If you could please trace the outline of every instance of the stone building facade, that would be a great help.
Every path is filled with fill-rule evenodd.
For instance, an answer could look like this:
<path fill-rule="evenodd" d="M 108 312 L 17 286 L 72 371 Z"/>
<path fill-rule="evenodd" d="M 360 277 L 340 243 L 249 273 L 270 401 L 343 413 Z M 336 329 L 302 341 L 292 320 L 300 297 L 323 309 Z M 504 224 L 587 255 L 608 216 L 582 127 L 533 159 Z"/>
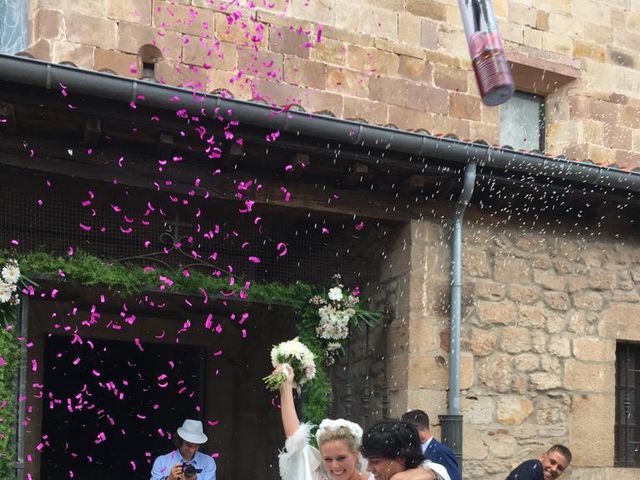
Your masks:
<path fill-rule="evenodd" d="M 71 62 L 80 67 L 191 87 L 208 92 L 224 89 L 237 98 L 262 100 L 282 106 L 299 105 L 306 109 L 374 123 L 499 143 L 501 110 L 484 106 L 480 101 L 455 0 L 266 0 L 225 2 L 210 0 L 31 0 L 29 53 L 42 61 Z M 640 341 L 640 241 L 637 225 L 616 223 L 613 212 L 604 212 L 605 222 L 562 220 L 550 226 L 514 219 L 504 212 L 490 216 L 474 206 L 466 216 L 464 244 L 464 291 L 462 372 L 465 478 L 502 479 L 511 467 L 554 443 L 565 443 L 576 453 L 570 478 L 638 478 L 639 470 L 614 468 L 615 357 L 616 341 Z M 546 152 L 631 170 L 640 167 L 640 4 L 635 0 L 494 0 L 494 6 L 519 88 L 546 96 Z M 435 419 L 447 409 L 449 247 L 448 208 L 436 206 L 441 215 L 420 212 L 396 231 L 389 252 L 381 261 L 381 291 L 393 317 L 386 330 L 386 364 L 392 414 L 411 408 L 424 408 Z"/>

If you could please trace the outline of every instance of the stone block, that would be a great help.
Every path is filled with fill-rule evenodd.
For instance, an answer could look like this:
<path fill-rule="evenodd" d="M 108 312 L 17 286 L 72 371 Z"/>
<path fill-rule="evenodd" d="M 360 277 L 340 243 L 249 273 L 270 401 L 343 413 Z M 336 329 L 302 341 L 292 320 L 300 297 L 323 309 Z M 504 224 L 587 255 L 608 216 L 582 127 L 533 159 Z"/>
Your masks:
<path fill-rule="evenodd" d="M 415 110 L 394 105 L 389 105 L 389 124 L 393 125 L 401 129 L 422 129 L 432 131 L 435 123 L 434 116 L 430 113 L 423 111 Z"/>
<path fill-rule="evenodd" d="M 260 50 L 256 51 L 252 49 L 247 49 L 243 48 L 238 50 L 238 66 L 241 66 L 245 74 L 257 78 L 268 80 L 281 80 L 284 66 L 284 58 L 282 54 L 274 53 Z"/>
<path fill-rule="evenodd" d="M 470 425 L 464 424 L 463 445 L 463 449 L 465 460 L 484 460 L 488 457 L 489 449 L 487 445 L 487 437 L 484 428 L 474 425 Z"/>
<path fill-rule="evenodd" d="M 55 62 L 61 62 L 65 61 L 70 62 L 81 68 L 89 69 L 93 69 L 94 53 L 96 47 L 61 41 L 53 42 L 52 60 Z"/>
<path fill-rule="evenodd" d="M 517 318 L 517 313 L 516 306 L 510 302 L 498 302 L 478 301 L 476 305 L 476 312 L 479 325 L 509 325 L 514 324 Z"/>
<path fill-rule="evenodd" d="M 501 396 L 498 401 L 497 408 L 497 420 L 504 425 L 521 425 L 530 416 L 534 409 L 533 403 L 529 399 L 519 396 Z"/>
<path fill-rule="evenodd" d="M 534 285 L 514 284 L 509 284 L 508 287 L 508 297 L 516 303 L 525 304 L 530 304 L 534 303 L 539 300 L 540 296 L 540 287 Z"/>
<path fill-rule="evenodd" d="M 566 282 L 564 276 L 558 274 L 553 270 L 550 269 L 546 270 L 533 269 L 533 274 L 534 282 L 541 286 L 545 289 L 563 291 L 566 287 Z"/>
<path fill-rule="evenodd" d="M 95 70 L 100 71 L 106 69 L 110 70 L 121 76 L 137 77 L 137 72 L 132 71 L 132 67 L 137 67 L 138 63 L 138 59 L 137 55 L 127 54 L 119 51 L 96 48 L 94 54 L 94 60 L 93 64 Z"/>
<path fill-rule="evenodd" d="M 269 50 L 276 53 L 280 53 L 305 58 L 309 58 L 311 49 L 310 38 L 307 31 L 291 29 L 282 27 L 271 27 L 269 34 Z"/>
<path fill-rule="evenodd" d="M 220 41 L 235 45 L 238 48 L 267 50 L 269 41 L 269 32 L 262 23 L 250 21 L 239 21 L 234 16 L 221 13 L 214 13 L 214 22 L 215 30 L 214 37 Z"/>
<path fill-rule="evenodd" d="M 543 297 L 546 305 L 550 308 L 554 310 L 565 311 L 569 310 L 571 303 L 568 294 L 564 292 L 549 291 L 544 293 Z"/>
<path fill-rule="evenodd" d="M 344 109 L 343 114 L 345 119 L 364 119 L 372 123 L 384 125 L 388 123 L 388 109 L 387 105 L 381 102 L 375 102 L 355 97 L 345 96 L 344 99 Z"/>
<path fill-rule="evenodd" d="M 481 121 L 481 107 L 482 103 L 480 97 L 454 92 L 449 93 L 449 115 L 459 118 L 477 121 Z"/>
<path fill-rule="evenodd" d="M 159 2 L 154 2 L 153 17 L 153 26 L 157 29 L 164 31 L 169 31 L 182 33 L 205 38 L 213 38 L 214 34 L 214 14 L 211 10 L 193 7 L 189 6 L 177 5 L 171 2 Z"/>
<path fill-rule="evenodd" d="M 327 25 L 334 25 L 335 19 L 335 9 L 340 7 L 342 2 L 337 3 L 333 0 L 316 0 L 312 2 L 305 0 L 291 0 L 291 15 L 296 18 L 300 18 Z"/>
<path fill-rule="evenodd" d="M 405 80 L 382 76 L 380 77 L 372 77 L 369 82 L 369 98 L 374 101 L 379 101 L 404 107 L 407 107 L 409 83 Z"/>
<path fill-rule="evenodd" d="M 118 0 L 107 0 L 107 17 L 120 21 L 125 21 L 150 26 L 152 17 L 152 0 L 130 0 L 126 1 Z"/>
<path fill-rule="evenodd" d="M 466 72 L 443 65 L 436 64 L 434 67 L 434 84 L 439 87 L 448 90 L 450 90 L 461 93 L 468 93 L 468 76 Z"/>
<path fill-rule="evenodd" d="M 425 60 L 425 53 L 423 48 L 400 42 L 396 39 L 391 40 L 384 38 L 375 37 L 374 40 L 374 45 L 377 49 L 399 55 L 407 56 L 421 60 Z"/>
<path fill-rule="evenodd" d="M 494 264 L 494 279 L 499 282 L 508 283 L 529 283 L 530 279 L 530 263 L 527 259 L 504 256 L 504 257 L 495 258 Z"/>
<path fill-rule="evenodd" d="M 465 425 L 464 429 L 466 434 L 468 424 L 488 424 L 492 423 L 495 415 L 495 402 L 493 398 L 489 396 L 470 397 L 469 396 L 461 399 L 461 411 L 464 417 L 464 421 Z"/>
<path fill-rule="evenodd" d="M 504 459 L 512 457 L 515 453 L 517 448 L 517 443 L 514 437 L 510 434 L 502 430 L 495 432 L 489 432 L 487 439 L 487 445 L 488 445 L 490 454 L 498 458 Z"/>
<path fill-rule="evenodd" d="M 116 49 L 116 39 L 117 25 L 115 21 L 87 15 L 83 15 L 72 12 L 68 12 L 65 17 L 65 27 L 66 37 L 69 42 L 98 47 L 106 49 Z"/>
<path fill-rule="evenodd" d="M 539 328 L 543 328 L 546 324 L 547 320 L 552 316 L 551 312 L 547 309 L 541 306 L 535 305 L 519 305 L 518 324 L 526 327 Z"/>
<path fill-rule="evenodd" d="M 605 363 L 596 363 L 584 362 L 571 359 L 565 362 L 564 377 L 564 387 L 569 390 L 589 392 L 598 392 L 613 393 L 615 385 L 615 366 L 613 362 Z"/>
<path fill-rule="evenodd" d="M 463 250 L 462 266 L 464 273 L 474 277 L 489 277 L 491 273 L 491 268 L 487 250 L 481 247 L 469 246 Z M 501 286 L 504 290 L 504 285 Z"/>
<path fill-rule="evenodd" d="M 285 55 L 284 60 L 284 70 L 283 77 L 285 82 L 291 84 L 309 87 L 320 90 L 326 89 L 327 66 L 323 63 L 308 60 L 294 56 Z"/>
<path fill-rule="evenodd" d="M 407 94 L 407 108 L 429 112 L 435 114 L 447 114 L 448 110 L 448 102 L 447 91 L 420 83 L 409 82 Z"/>
<path fill-rule="evenodd" d="M 573 466 L 587 466 L 596 467 L 609 466 L 613 465 L 614 447 L 615 395 L 577 395 L 572 397 L 569 424 L 569 441 L 573 455 Z"/>
<path fill-rule="evenodd" d="M 505 285 L 500 283 L 494 282 L 490 280 L 485 280 L 481 279 L 473 282 L 473 290 L 474 294 L 478 299 L 495 301 L 505 300 L 507 290 Z"/>
<path fill-rule="evenodd" d="M 208 74 L 207 70 L 195 66 L 191 67 L 187 65 L 176 63 L 166 60 L 156 64 L 156 77 L 159 82 L 177 86 L 182 86 L 186 88 L 192 88 L 200 91 L 207 90 L 207 84 Z"/>
<path fill-rule="evenodd" d="M 399 36 L 398 39 L 402 42 L 412 45 L 420 45 L 421 35 L 421 21 L 420 17 L 414 15 L 406 12 L 400 12 L 398 19 L 399 25 L 398 32 Z"/>
<path fill-rule="evenodd" d="M 432 78 L 433 65 L 430 63 L 420 59 L 404 55 L 399 55 L 399 59 L 398 74 L 401 78 L 411 80 L 418 82 L 423 82 L 427 84 L 431 84 Z"/>
<path fill-rule="evenodd" d="M 366 75 L 396 76 L 399 66 L 399 60 L 398 55 L 388 52 L 382 51 L 376 48 L 368 48 L 355 45 L 349 45 L 347 52 L 347 65 L 351 68 L 360 72 Z"/>
<path fill-rule="evenodd" d="M 208 73 L 207 85 L 210 92 L 219 89 L 227 89 L 235 98 L 248 100 L 252 98 L 251 86 L 249 82 L 242 81 L 238 81 L 236 71 L 226 71 L 214 69 L 210 69 Z"/>
<path fill-rule="evenodd" d="M 442 389 L 417 389 L 409 388 L 407 391 L 407 409 L 421 409 L 426 412 L 427 412 L 430 417 L 431 422 L 435 424 L 437 421 L 437 415 L 446 413 L 447 409 L 447 392 Z"/>
<path fill-rule="evenodd" d="M 596 337 L 577 337 L 573 339 L 573 353 L 576 359 L 584 361 L 605 362 L 615 362 L 615 354 L 616 344 L 615 339 L 608 339 Z"/>
<path fill-rule="evenodd" d="M 41 39 L 28 47 L 27 52 L 34 56 L 34 58 L 45 61 L 52 61 L 52 49 L 51 40 Z"/>
<path fill-rule="evenodd" d="M 562 382 L 558 373 L 544 372 L 535 372 L 530 375 L 530 381 L 531 385 L 534 390 L 543 391 L 551 390 L 558 388 L 562 386 Z"/>
<path fill-rule="evenodd" d="M 408 368 L 405 373 L 408 379 L 408 387 L 416 389 L 429 388 L 427 389 L 445 388 L 448 383 L 448 363 L 445 357 L 442 355 L 431 353 L 429 354 L 410 354 L 408 360 Z"/>
<path fill-rule="evenodd" d="M 406 5 L 406 9 L 408 12 L 418 16 L 430 18 L 437 21 L 445 21 L 447 18 L 446 3 L 434 0 L 407 0 Z"/>
<path fill-rule="evenodd" d="M 347 51 L 347 46 L 344 42 L 325 37 L 310 50 L 310 59 L 334 65 L 338 65 L 342 66 L 346 65 Z"/>
<path fill-rule="evenodd" d="M 35 34 L 40 39 L 50 39 L 48 40 L 58 39 L 62 37 L 64 33 L 63 13 L 60 11 L 44 9 L 41 9 L 36 12 L 34 22 Z"/>
<path fill-rule="evenodd" d="M 594 311 L 599 311 L 602 309 L 604 301 L 602 295 L 597 292 L 579 292 L 572 294 L 573 304 L 575 308 Z"/>
<path fill-rule="evenodd" d="M 459 382 L 461 390 L 466 390 L 470 389 L 473 385 L 474 377 L 474 358 L 472 354 L 468 352 L 460 352 L 460 361 Z"/>
<path fill-rule="evenodd" d="M 529 329 L 521 327 L 511 326 L 502 329 L 500 334 L 499 343 L 499 347 L 503 352 L 514 353 L 520 353 L 530 351 L 532 346 L 531 333 Z"/>
<path fill-rule="evenodd" d="M 482 360 L 479 368 L 478 377 L 479 382 L 489 388 L 497 392 L 504 393 L 509 391 L 511 387 L 512 377 L 512 359 L 510 355 L 501 353 L 495 354 Z"/>
<path fill-rule="evenodd" d="M 233 71 L 237 69 L 238 65 L 238 54 L 235 46 L 228 43 L 208 40 L 200 37 L 194 37 L 185 35 L 183 38 L 183 46 L 182 59 L 183 63 L 202 66 L 206 65 L 212 68 L 227 71 Z"/>
<path fill-rule="evenodd" d="M 521 372 L 530 372 L 534 371 L 538 369 L 540 365 L 540 360 L 537 354 L 531 353 L 522 353 L 524 354 L 517 355 L 514 359 L 514 365 L 516 369 Z"/>
<path fill-rule="evenodd" d="M 398 13 L 379 8 L 366 6 L 359 9 L 359 31 L 372 36 L 376 39 L 380 38 L 394 40 L 398 40 Z"/>
<path fill-rule="evenodd" d="M 547 349 L 550 354 L 562 358 L 568 358 L 571 354 L 571 346 L 570 337 L 562 335 L 551 335 L 548 342 Z"/>
<path fill-rule="evenodd" d="M 569 407 L 563 403 L 543 397 L 539 397 L 535 403 L 535 414 L 536 420 L 539 425 L 554 425 L 564 423 L 567 419 L 569 415 Z"/>
<path fill-rule="evenodd" d="M 604 328 L 605 335 L 609 338 L 634 341 L 640 341 L 640 330 L 639 326 L 640 320 L 640 304 L 636 303 L 611 303 L 602 313 L 601 318 Z"/>
<path fill-rule="evenodd" d="M 161 51 L 163 57 L 172 60 L 179 60 L 182 54 L 182 36 L 178 33 L 169 31 L 159 34 L 158 30 L 153 28 L 132 23 L 122 21 L 118 23 L 117 38 L 117 50 L 127 53 L 137 54 L 141 47 L 148 44 L 157 46 Z"/>
<path fill-rule="evenodd" d="M 497 334 L 495 331 L 491 331 L 475 328 L 471 331 L 470 347 L 474 355 L 481 357 L 486 356 L 494 352 L 497 344 Z"/>

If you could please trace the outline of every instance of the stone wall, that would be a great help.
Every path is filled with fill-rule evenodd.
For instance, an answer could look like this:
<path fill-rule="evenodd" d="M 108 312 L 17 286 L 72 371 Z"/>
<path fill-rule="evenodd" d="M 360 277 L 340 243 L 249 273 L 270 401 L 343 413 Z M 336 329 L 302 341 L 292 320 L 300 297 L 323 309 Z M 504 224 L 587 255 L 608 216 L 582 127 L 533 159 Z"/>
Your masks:
<path fill-rule="evenodd" d="M 485 139 L 492 144 L 499 141 L 499 109 L 482 106 L 470 64 L 456 0 L 263 0 L 234 2 L 211 0 L 31 0 L 30 53 L 43 60 L 69 61 L 87 69 L 109 69 L 121 75 L 140 77 L 144 73 L 138 54 L 143 44 L 156 44 L 160 51 L 155 74 L 160 81 L 211 91 L 223 88 L 242 98 L 262 98 L 279 105 L 298 103 L 310 111 L 330 111 L 340 117 L 365 119 L 376 124 L 393 124 L 404 129 L 426 129 L 434 133 L 453 133 L 464 139 Z M 640 165 L 640 3 L 633 0 L 494 0 L 496 14 L 510 55 L 515 62 L 534 67 L 541 81 L 520 88 L 550 90 L 547 100 L 547 152 L 632 169 Z M 579 78 L 554 91 L 554 73 L 573 71 Z"/>
<path fill-rule="evenodd" d="M 466 479 L 503 479 L 511 468 L 526 458 L 536 457 L 554 442 L 568 445 L 574 454 L 571 478 L 590 479 L 600 475 L 611 475 L 614 456 L 615 374 L 615 340 L 640 341 L 640 238 L 635 234 L 599 231 L 593 235 L 581 235 L 567 226 L 550 233 L 501 222 L 473 211 L 468 213 L 464 236 L 463 327 L 461 368 L 462 408 L 464 416 L 464 468 Z M 408 314 L 397 318 L 404 326 L 389 343 L 402 343 L 409 332 L 407 353 L 390 352 L 390 369 L 399 379 L 406 368 L 406 384 L 397 383 L 398 409 L 425 408 L 437 423 L 437 415 L 445 413 L 448 363 L 448 313 L 443 307 L 449 249 L 446 225 L 415 221 L 405 236 L 411 261 L 405 264 L 410 281 L 405 291 L 409 293 Z M 615 469 L 622 475 L 639 475 L 638 470 Z"/>

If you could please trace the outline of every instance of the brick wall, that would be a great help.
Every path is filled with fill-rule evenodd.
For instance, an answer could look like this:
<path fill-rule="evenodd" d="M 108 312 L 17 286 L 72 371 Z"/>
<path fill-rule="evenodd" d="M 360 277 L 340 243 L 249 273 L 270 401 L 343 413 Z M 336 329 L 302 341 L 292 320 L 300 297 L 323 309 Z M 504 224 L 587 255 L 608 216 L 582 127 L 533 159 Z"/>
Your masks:
<path fill-rule="evenodd" d="M 232 2 L 213 0 L 32 0 L 30 52 L 39 59 L 72 62 L 87 69 L 110 69 L 122 75 L 140 76 L 137 52 L 146 43 L 156 43 L 164 55 L 156 70 L 157 79 L 172 84 L 184 84 L 207 91 L 224 88 L 241 98 L 264 98 L 279 105 L 297 103 L 312 111 L 331 111 L 339 117 L 364 119 L 381 125 L 390 123 L 404 129 L 426 129 L 433 133 L 453 133 L 464 139 L 483 139 L 496 144 L 499 139 L 499 109 L 482 106 L 470 64 L 456 0 L 263 0 Z M 578 0 L 493 1 L 508 51 L 539 62 L 579 68 L 582 77 L 549 95 L 547 122 L 547 152 L 632 169 L 640 165 L 640 3 L 632 1 Z"/>

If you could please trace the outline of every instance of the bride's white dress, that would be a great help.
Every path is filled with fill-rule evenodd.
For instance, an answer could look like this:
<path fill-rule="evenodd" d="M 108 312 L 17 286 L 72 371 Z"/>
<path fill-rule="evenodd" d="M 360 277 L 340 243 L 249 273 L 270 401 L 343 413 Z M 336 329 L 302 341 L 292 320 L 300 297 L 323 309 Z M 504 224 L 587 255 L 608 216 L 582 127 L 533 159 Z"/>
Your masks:
<path fill-rule="evenodd" d="M 286 439 L 285 445 L 285 449 L 279 453 L 279 465 L 280 475 L 282 480 L 330 480 L 329 476 L 323 468 L 320 452 L 314 447 L 309 444 L 309 440 L 313 426 L 302 422 L 293 435 Z M 422 465 L 425 468 L 432 470 L 436 475 L 438 480 L 451 480 L 444 466 L 425 460 Z M 369 474 L 369 480 L 373 480 L 373 475 Z M 362 469 L 366 472 L 366 464 Z"/>

